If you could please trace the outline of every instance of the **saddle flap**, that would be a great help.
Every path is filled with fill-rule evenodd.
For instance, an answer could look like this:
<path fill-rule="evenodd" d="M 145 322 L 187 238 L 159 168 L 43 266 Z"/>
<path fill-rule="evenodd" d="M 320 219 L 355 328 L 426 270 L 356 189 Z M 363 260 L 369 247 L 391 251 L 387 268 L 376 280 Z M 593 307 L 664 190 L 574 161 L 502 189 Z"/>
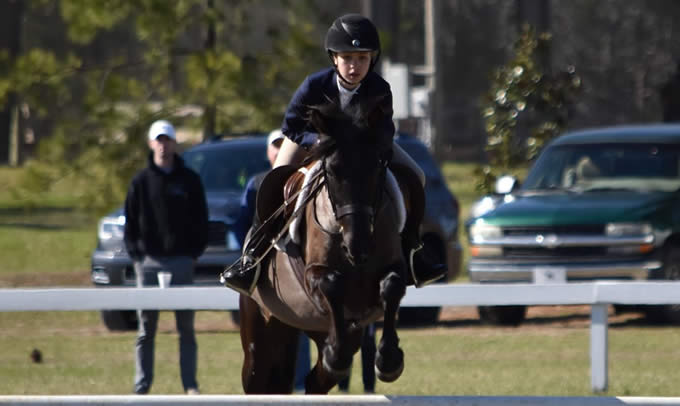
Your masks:
<path fill-rule="evenodd" d="M 297 171 L 297 167 L 290 165 L 285 165 L 273 169 L 267 173 L 261 184 L 256 197 L 256 206 L 257 214 L 260 219 L 264 220 L 269 218 L 273 212 L 277 210 L 284 202 L 284 195 L 283 191 L 284 185 L 291 175 Z"/>
<path fill-rule="evenodd" d="M 286 217 L 292 214 L 292 212 L 294 209 L 297 198 L 291 201 L 289 201 L 294 194 L 301 189 L 305 178 L 305 174 L 301 171 L 297 171 L 291 175 L 285 183 L 283 190 L 283 195 L 285 200 L 289 202 L 289 206 L 286 208 L 285 213 Z"/>

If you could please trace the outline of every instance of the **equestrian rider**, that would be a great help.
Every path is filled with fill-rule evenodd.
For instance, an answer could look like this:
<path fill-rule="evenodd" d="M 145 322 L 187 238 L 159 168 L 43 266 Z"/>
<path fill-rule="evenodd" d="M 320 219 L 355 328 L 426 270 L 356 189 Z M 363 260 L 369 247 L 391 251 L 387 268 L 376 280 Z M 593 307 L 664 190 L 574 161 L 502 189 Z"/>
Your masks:
<path fill-rule="evenodd" d="M 381 106 L 385 114 L 379 128 L 392 136 L 396 133 L 392 117 L 392 96 L 389 84 L 373 69 L 379 58 L 381 49 L 377 29 L 369 19 L 357 14 L 349 14 L 340 17 L 333 22 L 325 37 L 325 48 L 334 66 L 308 76 L 293 95 L 284 117 L 281 131 L 286 135 L 273 168 L 285 165 L 299 165 L 307 154 L 307 150 L 317 141 L 318 135 L 307 121 L 309 106 L 324 104 L 330 99 L 339 102 L 342 109 L 363 99 L 383 96 Z M 419 287 L 441 278 L 446 272 L 445 264 L 432 264 L 424 257 L 419 233 L 420 223 L 401 234 L 405 257 L 409 263 L 409 283 Z M 266 249 L 270 238 L 261 238 L 266 243 L 253 247 L 247 246 L 244 252 L 243 262 L 226 270 L 222 275 L 226 286 L 248 295 L 253 291 L 258 273 L 253 265 Z M 394 141 L 392 155 L 392 162 L 406 166 L 417 176 L 423 188 L 425 183 L 424 173 L 415 161 Z"/>

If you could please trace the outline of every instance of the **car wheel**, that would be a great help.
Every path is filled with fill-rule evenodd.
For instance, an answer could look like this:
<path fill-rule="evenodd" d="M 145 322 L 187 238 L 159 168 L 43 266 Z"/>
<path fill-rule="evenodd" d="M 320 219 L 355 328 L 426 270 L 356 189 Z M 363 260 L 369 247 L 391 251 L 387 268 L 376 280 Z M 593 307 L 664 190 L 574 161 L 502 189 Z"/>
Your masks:
<path fill-rule="evenodd" d="M 101 311 L 101 317 L 104 324 L 109 331 L 131 331 L 137 329 L 137 320 L 136 311 L 131 310 L 129 311 Z"/>
<path fill-rule="evenodd" d="M 667 323 L 680 324 L 680 304 L 673 304 L 671 305 L 645 306 L 644 309 L 647 320 L 653 323 L 665 324 Z M 671 280 L 675 281 L 680 280 L 680 245 L 669 245 L 664 254 L 662 275 L 659 276 L 663 280 Z"/>
<path fill-rule="evenodd" d="M 518 306 L 480 306 L 477 308 L 480 319 L 484 324 L 503 326 L 518 326 L 525 320 L 527 308 L 528 307 L 520 305 Z"/>

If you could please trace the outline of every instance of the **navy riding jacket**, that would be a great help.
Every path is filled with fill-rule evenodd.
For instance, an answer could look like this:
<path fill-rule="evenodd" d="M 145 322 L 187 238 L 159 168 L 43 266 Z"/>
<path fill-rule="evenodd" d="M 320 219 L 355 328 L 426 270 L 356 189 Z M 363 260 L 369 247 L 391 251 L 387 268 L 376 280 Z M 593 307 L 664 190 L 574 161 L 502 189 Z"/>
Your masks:
<path fill-rule="evenodd" d="M 281 129 L 284 135 L 296 143 L 304 147 L 310 147 L 319 136 L 316 131 L 307 120 L 309 106 L 324 104 L 331 100 L 339 104 L 339 91 L 337 81 L 337 74 L 333 68 L 328 68 L 308 76 L 296 91 L 292 98 L 286 111 Z M 386 113 L 380 126 L 391 138 L 395 132 L 395 128 L 392 118 L 393 111 L 392 104 L 392 94 L 389 84 L 378 74 L 371 70 L 362 82 L 360 87 L 350 101 L 350 105 L 371 98 L 383 95 L 387 96 L 382 100 L 383 110 Z"/>

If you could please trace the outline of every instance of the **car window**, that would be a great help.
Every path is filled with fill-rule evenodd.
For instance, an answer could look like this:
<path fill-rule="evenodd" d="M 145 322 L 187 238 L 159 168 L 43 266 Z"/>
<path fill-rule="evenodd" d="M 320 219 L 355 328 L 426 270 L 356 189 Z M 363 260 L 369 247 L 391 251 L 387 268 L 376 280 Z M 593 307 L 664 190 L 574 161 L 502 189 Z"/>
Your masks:
<path fill-rule="evenodd" d="M 210 148 L 204 148 L 186 151 L 183 156 L 186 165 L 198 173 L 203 183 L 205 190 L 211 192 L 241 192 L 245 187 L 249 178 L 258 173 L 269 169 L 269 164 L 266 158 L 264 144 L 259 144 L 225 146 L 221 145 Z"/>
<path fill-rule="evenodd" d="M 551 147 L 544 151 L 530 172 L 523 186 L 523 190 L 539 189 L 576 188 L 584 190 L 616 188 L 672 191 L 680 188 L 680 145 L 635 144 L 598 144 L 564 145 Z"/>

